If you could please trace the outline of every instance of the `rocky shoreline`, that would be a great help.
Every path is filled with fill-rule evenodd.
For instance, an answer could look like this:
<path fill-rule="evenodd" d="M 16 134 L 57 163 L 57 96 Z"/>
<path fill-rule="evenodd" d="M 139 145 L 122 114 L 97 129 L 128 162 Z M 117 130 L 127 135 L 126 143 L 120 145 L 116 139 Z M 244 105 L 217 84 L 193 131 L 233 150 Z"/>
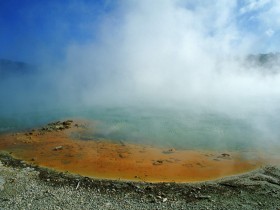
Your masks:
<path fill-rule="evenodd" d="M 257 170 L 242 175 L 229 177 L 213 181 L 186 184 L 170 183 L 154 183 L 108 180 L 100 180 L 67 173 L 63 173 L 41 167 L 31 165 L 23 161 L 13 158 L 10 154 L 2 152 L 0 156 L 0 209 L 280 209 L 280 168 L 276 166 L 267 166 Z"/>

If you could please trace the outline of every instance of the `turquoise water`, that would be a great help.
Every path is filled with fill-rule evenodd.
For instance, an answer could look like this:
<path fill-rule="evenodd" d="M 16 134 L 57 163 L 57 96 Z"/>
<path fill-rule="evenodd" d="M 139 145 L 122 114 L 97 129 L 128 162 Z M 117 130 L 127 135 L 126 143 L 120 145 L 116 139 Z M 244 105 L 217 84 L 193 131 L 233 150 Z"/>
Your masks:
<path fill-rule="evenodd" d="M 192 110 L 183 109 L 179 110 L 170 109 L 144 108 L 133 108 L 129 107 L 123 108 L 118 107 L 112 108 L 96 107 L 73 109 L 66 110 L 62 109 L 51 110 L 40 112 L 33 112 L 8 115 L 0 118 L 0 133 L 30 129 L 34 127 L 39 127 L 49 122 L 61 119 L 82 118 L 98 121 L 97 122 L 94 132 L 89 132 L 89 136 L 87 140 L 101 139 L 106 138 L 115 141 L 121 141 L 133 143 L 146 144 L 167 147 L 190 149 L 196 148 L 205 149 L 236 149 L 249 148 L 257 146 L 262 147 L 271 142 L 277 143 L 280 136 L 278 127 L 280 119 L 277 115 L 263 115 L 255 113 L 251 113 L 241 116 L 234 116 L 223 113 L 204 111 L 197 112 Z"/>

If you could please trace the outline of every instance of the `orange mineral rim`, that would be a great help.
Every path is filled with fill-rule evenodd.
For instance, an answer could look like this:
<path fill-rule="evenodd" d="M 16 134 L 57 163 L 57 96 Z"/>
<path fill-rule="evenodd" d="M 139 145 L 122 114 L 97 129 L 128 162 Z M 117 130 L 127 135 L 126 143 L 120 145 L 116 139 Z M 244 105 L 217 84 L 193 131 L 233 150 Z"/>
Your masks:
<path fill-rule="evenodd" d="M 76 137 L 87 131 L 87 125 L 91 122 L 85 121 L 77 120 L 63 124 L 66 120 L 52 125 L 54 129 L 36 129 L 31 132 L 7 134 L 0 136 L 0 149 L 9 152 L 15 157 L 19 158 L 33 164 L 54 169 L 58 171 L 71 173 L 89 177 L 103 179 L 140 181 L 151 182 L 194 182 L 212 180 L 223 177 L 233 175 L 244 173 L 259 168 L 266 162 L 259 153 L 253 152 L 254 154 L 249 156 L 236 151 L 228 151 L 184 150 L 173 148 L 162 148 L 149 145 L 133 144 L 121 142 L 115 142 L 109 139 L 93 139 L 87 141 L 72 137 L 74 133 Z"/>

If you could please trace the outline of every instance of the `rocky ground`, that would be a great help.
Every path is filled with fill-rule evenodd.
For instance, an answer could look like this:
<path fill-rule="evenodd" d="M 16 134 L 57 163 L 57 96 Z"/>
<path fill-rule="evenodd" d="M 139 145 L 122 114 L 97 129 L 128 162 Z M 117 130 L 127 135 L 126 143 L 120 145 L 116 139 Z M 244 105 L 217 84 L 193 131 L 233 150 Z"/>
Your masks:
<path fill-rule="evenodd" d="M 156 184 L 137 182 L 129 182 L 111 181 L 91 179 L 87 177 L 56 172 L 45 168 L 31 166 L 24 162 L 13 158 L 8 153 L 1 153 L 0 158 L 0 209 L 109 209 L 216 209 L 280 209 L 280 168 L 275 166 L 268 166 L 252 172 L 242 175 L 229 177 L 215 181 L 191 184 L 161 183 Z"/>

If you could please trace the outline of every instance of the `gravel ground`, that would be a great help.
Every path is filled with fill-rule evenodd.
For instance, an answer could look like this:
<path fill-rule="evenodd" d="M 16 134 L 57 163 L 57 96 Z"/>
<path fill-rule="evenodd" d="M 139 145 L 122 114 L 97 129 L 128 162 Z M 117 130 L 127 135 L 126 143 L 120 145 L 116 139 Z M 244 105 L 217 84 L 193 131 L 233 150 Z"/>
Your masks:
<path fill-rule="evenodd" d="M 160 183 L 156 184 L 136 182 L 129 182 L 98 180 L 80 176 L 57 172 L 47 169 L 29 165 L 22 161 L 13 158 L 7 154 L 1 153 L 0 158 L 0 209 L 64 209 L 114 209 L 118 210 L 131 209 L 240 209 L 280 209 L 280 168 L 276 166 L 268 166 L 243 175 L 229 177 L 214 181 L 192 184 Z"/>

